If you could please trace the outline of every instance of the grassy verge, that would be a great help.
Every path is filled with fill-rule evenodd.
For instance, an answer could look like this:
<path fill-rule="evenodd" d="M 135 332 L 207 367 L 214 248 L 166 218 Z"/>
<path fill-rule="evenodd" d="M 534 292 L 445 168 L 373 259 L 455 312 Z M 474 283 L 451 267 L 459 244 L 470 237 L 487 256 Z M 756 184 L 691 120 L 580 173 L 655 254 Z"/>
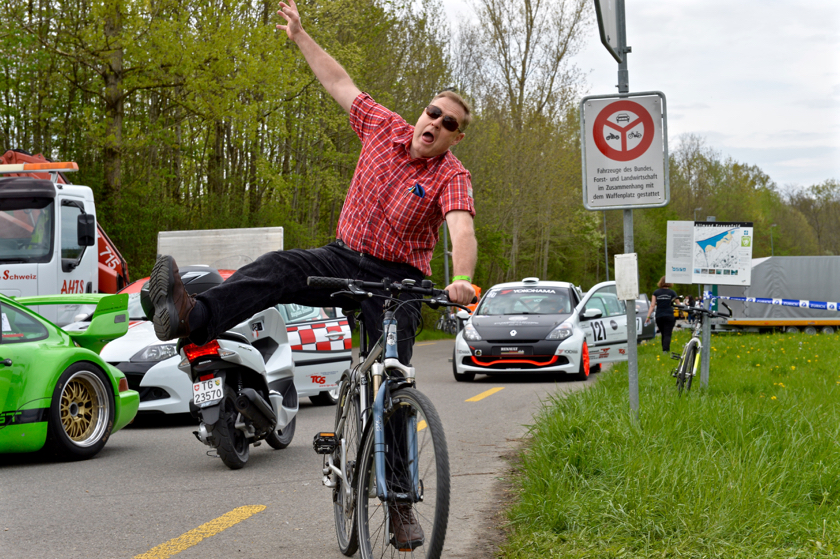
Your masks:
<path fill-rule="evenodd" d="M 678 362 L 661 358 L 659 340 L 639 347 L 640 411 L 638 422 L 629 413 L 626 363 L 604 374 L 589 390 L 549 401 L 537 417 L 529 446 L 523 451 L 515 483 L 519 491 L 509 515 L 512 530 L 503 551 L 506 558 L 766 558 L 833 557 L 840 553 L 840 335 L 714 335 L 709 389 L 701 391 L 697 381 L 689 395 L 678 398 L 669 370 Z M 687 332 L 677 334 L 672 349 L 679 350 L 689 337 Z"/>

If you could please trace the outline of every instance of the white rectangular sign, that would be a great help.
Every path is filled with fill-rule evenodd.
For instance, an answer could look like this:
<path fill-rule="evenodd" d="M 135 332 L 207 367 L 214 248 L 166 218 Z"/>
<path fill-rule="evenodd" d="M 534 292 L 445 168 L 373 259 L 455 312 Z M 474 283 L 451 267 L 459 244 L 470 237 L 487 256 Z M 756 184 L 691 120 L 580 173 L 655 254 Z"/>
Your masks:
<path fill-rule="evenodd" d="M 628 301 L 636 300 L 639 296 L 638 268 L 637 253 L 630 253 L 628 254 L 616 254 L 614 258 L 617 295 L 618 299 Z"/>
<path fill-rule="evenodd" d="M 668 221 L 666 248 L 666 281 L 670 283 L 685 284 L 733 285 L 748 286 L 751 282 L 751 273 L 753 224 L 748 222 L 710 222 Z"/>
<path fill-rule="evenodd" d="M 666 129 L 664 109 L 664 94 L 656 93 L 633 97 L 585 97 L 581 103 L 582 120 L 581 125 L 583 156 L 583 204 L 589 210 L 655 207 L 667 205 L 669 198 L 667 175 L 667 139 L 663 133 Z"/>

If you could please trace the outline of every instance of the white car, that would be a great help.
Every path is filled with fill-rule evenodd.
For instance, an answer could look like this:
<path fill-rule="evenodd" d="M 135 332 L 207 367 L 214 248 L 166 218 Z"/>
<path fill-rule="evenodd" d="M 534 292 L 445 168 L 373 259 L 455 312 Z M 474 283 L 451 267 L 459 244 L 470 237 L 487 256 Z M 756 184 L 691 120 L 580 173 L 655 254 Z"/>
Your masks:
<path fill-rule="evenodd" d="M 590 372 L 599 370 L 603 363 L 627 360 L 627 333 L 625 304 L 616 297 L 615 281 L 598 283 L 584 295 L 574 285 L 565 282 L 541 281 L 537 278 L 526 278 L 521 281 L 495 285 L 485 293 L 475 311 L 467 320 L 456 338 L 453 359 L 453 374 L 457 381 L 472 381 L 477 374 L 542 373 L 566 373 L 585 381 Z"/>
<path fill-rule="evenodd" d="M 172 414 L 189 412 L 189 403 L 192 399 L 193 383 L 177 366 L 181 359 L 176 350 L 176 340 L 161 342 L 155 335 L 153 325 L 146 317 L 140 304 L 140 289 L 147 280 L 139 280 L 122 291 L 129 293 L 129 308 L 130 324 L 128 333 L 105 346 L 101 352 L 102 358 L 125 373 L 130 388 L 140 393 L 140 413 L 149 412 Z M 352 356 L 351 334 L 347 319 L 339 309 L 324 309 L 284 303 L 276 306 L 285 322 L 295 368 L 295 385 L 299 397 L 308 397 L 314 405 L 334 405 L 338 396 L 338 384 L 342 373 L 350 367 Z M 194 265 L 181 270 L 182 278 L 188 287 L 189 274 L 198 274 Z M 259 333 L 254 331 L 252 343 L 259 344 Z M 219 272 L 224 279 L 232 273 L 223 270 Z"/>

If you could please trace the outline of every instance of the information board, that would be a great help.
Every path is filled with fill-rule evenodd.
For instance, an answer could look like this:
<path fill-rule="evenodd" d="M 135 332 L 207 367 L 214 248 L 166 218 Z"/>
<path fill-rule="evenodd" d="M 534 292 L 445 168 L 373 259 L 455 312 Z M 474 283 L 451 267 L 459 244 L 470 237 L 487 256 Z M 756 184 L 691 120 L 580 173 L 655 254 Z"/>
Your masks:
<path fill-rule="evenodd" d="M 699 284 L 748 286 L 751 282 L 751 270 L 753 235 L 753 224 L 749 222 L 707 222 L 669 221 L 666 251 L 666 281 L 670 283 L 684 284 L 688 283 Z"/>

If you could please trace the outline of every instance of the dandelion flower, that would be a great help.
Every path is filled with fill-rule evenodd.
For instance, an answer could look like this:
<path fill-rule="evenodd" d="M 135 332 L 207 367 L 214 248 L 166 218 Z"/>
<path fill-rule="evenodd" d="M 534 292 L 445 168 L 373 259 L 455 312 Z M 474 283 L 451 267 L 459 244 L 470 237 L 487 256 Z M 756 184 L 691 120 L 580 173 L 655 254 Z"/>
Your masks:
<path fill-rule="evenodd" d="M 795 370 L 796 368 L 795 366 L 791 366 L 791 370 Z"/>
<path fill-rule="evenodd" d="M 772 400 L 776 400 L 777 398 L 776 396 L 772 396 L 771 399 Z"/>

